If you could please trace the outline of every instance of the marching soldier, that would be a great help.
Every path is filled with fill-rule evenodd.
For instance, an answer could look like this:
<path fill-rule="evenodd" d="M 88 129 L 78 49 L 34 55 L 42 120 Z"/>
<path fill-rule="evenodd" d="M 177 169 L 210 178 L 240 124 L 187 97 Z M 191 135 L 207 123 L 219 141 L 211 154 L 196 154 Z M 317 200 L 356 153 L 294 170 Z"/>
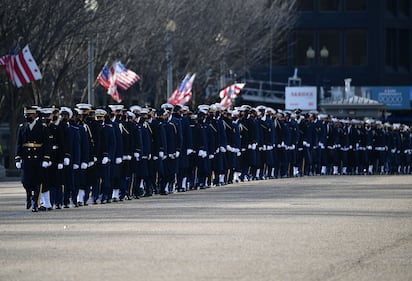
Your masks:
<path fill-rule="evenodd" d="M 26 122 L 20 125 L 18 130 L 16 148 L 16 155 L 15 159 L 17 168 L 22 170 L 22 176 L 21 180 L 26 192 L 26 208 L 31 209 L 33 213 L 38 211 L 38 203 L 40 191 L 40 186 L 42 182 L 42 168 L 46 168 L 49 166 L 50 158 L 50 152 L 49 139 L 47 134 L 46 125 L 41 122 L 38 117 L 38 113 L 35 107 L 26 107 L 24 111 Z"/>

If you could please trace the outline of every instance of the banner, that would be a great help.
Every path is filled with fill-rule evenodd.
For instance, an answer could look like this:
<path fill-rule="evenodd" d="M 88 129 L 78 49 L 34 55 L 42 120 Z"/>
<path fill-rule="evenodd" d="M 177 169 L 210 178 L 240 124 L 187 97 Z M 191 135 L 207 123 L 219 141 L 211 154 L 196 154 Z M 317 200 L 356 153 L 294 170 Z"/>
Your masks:
<path fill-rule="evenodd" d="M 316 87 L 285 87 L 285 109 L 288 110 L 300 109 L 303 110 L 317 110 L 317 91 Z"/>

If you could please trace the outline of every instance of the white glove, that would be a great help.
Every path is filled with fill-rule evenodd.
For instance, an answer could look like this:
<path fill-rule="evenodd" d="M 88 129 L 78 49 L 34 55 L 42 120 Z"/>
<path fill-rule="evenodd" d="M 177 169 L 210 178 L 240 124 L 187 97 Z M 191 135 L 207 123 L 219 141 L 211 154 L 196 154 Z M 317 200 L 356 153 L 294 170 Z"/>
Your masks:
<path fill-rule="evenodd" d="M 252 149 L 252 145 L 250 144 L 248 144 L 247 148 L 250 149 Z"/>
<path fill-rule="evenodd" d="M 222 151 L 222 153 L 226 152 L 226 151 L 225 147 L 221 146 L 219 149 L 221 153 Z"/>
<path fill-rule="evenodd" d="M 268 145 L 270 146 L 267 146 L 267 150 L 273 150 L 273 146 L 272 145 Z"/>
<path fill-rule="evenodd" d="M 48 162 L 47 161 L 43 161 L 42 163 L 42 167 L 45 168 L 49 167 L 48 166 Z"/>
<path fill-rule="evenodd" d="M 164 159 L 164 155 L 165 156 L 163 151 L 160 151 L 159 153 L 159 157 L 162 159 Z"/>
<path fill-rule="evenodd" d="M 97 158 L 95 157 L 93 157 L 93 161 L 96 162 L 97 162 Z"/>
<path fill-rule="evenodd" d="M 59 170 L 62 170 L 63 168 L 63 163 L 59 163 L 57 166 L 58 171 Z"/>
<path fill-rule="evenodd" d="M 123 155 L 122 158 L 122 160 L 127 160 L 128 156 L 127 158 L 127 155 Z"/>
<path fill-rule="evenodd" d="M 121 164 L 122 162 L 122 158 L 121 157 L 117 157 L 115 160 L 116 165 L 117 164 Z"/>
<path fill-rule="evenodd" d="M 88 165 L 86 162 L 82 162 L 81 165 L 81 169 L 84 169 L 82 170 L 87 169 Z"/>
<path fill-rule="evenodd" d="M 88 167 L 92 167 L 94 164 L 93 160 L 92 162 L 91 160 L 88 164 Z"/>
<path fill-rule="evenodd" d="M 193 150 L 189 148 L 188 150 L 187 148 L 186 154 L 189 155 L 193 153 L 194 151 Z"/>
<path fill-rule="evenodd" d="M 15 163 L 15 165 L 17 169 L 21 169 L 22 163 L 23 162 L 19 161 Z"/>
<path fill-rule="evenodd" d="M 179 150 L 178 152 L 177 150 L 175 154 L 176 158 L 179 158 L 180 154 Z"/>
<path fill-rule="evenodd" d="M 396 149 L 391 149 L 391 153 L 395 153 L 396 151 Z"/>
<path fill-rule="evenodd" d="M 157 156 L 153 156 L 153 160 L 155 160 L 155 161 L 159 159 Z"/>
<path fill-rule="evenodd" d="M 64 158 L 64 165 L 67 166 L 70 164 L 70 159 L 68 158 Z"/>
<path fill-rule="evenodd" d="M 211 153 L 209 156 L 209 159 L 213 159 L 214 157 L 213 153 L 212 155 Z"/>
<path fill-rule="evenodd" d="M 308 147 L 310 147 L 310 144 L 308 142 L 304 141 L 303 142 L 303 146 Z"/>
<path fill-rule="evenodd" d="M 73 164 L 73 169 L 75 170 L 79 169 L 79 165 L 77 164 Z"/>
<path fill-rule="evenodd" d="M 198 151 L 198 156 L 204 158 L 203 156 L 205 151 L 201 150 Z"/>
<path fill-rule="evenodd" d="M 175 159 L 175 155 L 174 154 L 170 154 L 167 156 L 171 159 Z"/>
<path fill-rule="evenodd" d="M 103 157 L 102 162 L 103 165 L 107 164 L 109 162 L 109 158 L 107 157 Z"/>
<path fill-rule="evenodd" d="M 372 146 L 367 146 L 368 151 L 369 150 L 372 150 Z"/>
<path fill-rule="evenodd" d="M 253 150 L 256 150 L 257 144 L 255 143 L 254 142 L 251 146 L 252 151 Z"/>
<path fill-rule="evenodd" d="M 134 156 L 137 161 L 139 161 L 140 155 L 138 152 L 136 152 L 135 151 Z"/>
<path fill-rule="evenodd" d="M 267 146 L 265 145 L 264 144 L 262 148 L 264 152 L 265 151 L 267 150 Z"/>
<path fill-rule="evenodd" d="M 151 160 L 152 156 L 150 153 L 148 156 L 148 160 Z"/>
<path fill-rule="evenodd" d="M 241 152 L 239 150 L 237 153 L 238 158 L 239 157 L 241 156 Z"/>

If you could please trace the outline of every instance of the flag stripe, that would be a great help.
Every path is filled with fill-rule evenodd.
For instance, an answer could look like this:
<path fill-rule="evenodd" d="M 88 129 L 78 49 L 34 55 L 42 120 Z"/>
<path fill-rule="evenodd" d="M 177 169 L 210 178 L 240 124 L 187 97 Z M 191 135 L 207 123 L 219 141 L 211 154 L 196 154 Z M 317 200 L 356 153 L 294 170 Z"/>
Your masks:
<path fill-rule="evenodd" d="M 6 67 L 6 72 L 11 81 L 18 87 L 21 87 L 35 80 L 38 80 L 42 78 L 41 73 L 35 61 L 32 56 L 27 44 L 20 53 L 16 54 L 17 48 L 12 54 L 4 56 L 0 59 L 0 65 Z"/>

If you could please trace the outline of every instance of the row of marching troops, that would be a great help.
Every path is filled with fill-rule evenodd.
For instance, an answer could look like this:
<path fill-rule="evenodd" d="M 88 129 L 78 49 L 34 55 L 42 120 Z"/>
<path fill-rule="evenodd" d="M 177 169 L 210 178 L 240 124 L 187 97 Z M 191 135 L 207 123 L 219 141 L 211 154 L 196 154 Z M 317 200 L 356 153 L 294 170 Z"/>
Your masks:
<path fill-rule="evenodd" d="M 106 108 L 93 109 L 90 104 L 79 104 L 73 109 L 68 107 L 52 108 L 27 107 L 24 111 L 26 122 L 20 125 L 17 137 L 16 154 L 16 167 L 22 170 L 22 182 L 27 194 L 27 209 L 34 211 L 84 206 L 90 202 L 103 204 L 158 194 L 165 195 L 179 191 L 185 191 L 229 184 L 234 182 L 309 175 L 368 174 L 410 174 L 412 143 L 409 127 L 402 124 L 390 124 L 372 120 L 337 119 L 317 112 L 283 111 L 263 106 L 254 107 L 244 105 L 227 111 L 218 104 L 200 105 L 194 113 L 186 106 L 163 104 L 159 110 L 147 107 L 133 106 L 126 108 L 122 105 L 111 105 Z"/>

